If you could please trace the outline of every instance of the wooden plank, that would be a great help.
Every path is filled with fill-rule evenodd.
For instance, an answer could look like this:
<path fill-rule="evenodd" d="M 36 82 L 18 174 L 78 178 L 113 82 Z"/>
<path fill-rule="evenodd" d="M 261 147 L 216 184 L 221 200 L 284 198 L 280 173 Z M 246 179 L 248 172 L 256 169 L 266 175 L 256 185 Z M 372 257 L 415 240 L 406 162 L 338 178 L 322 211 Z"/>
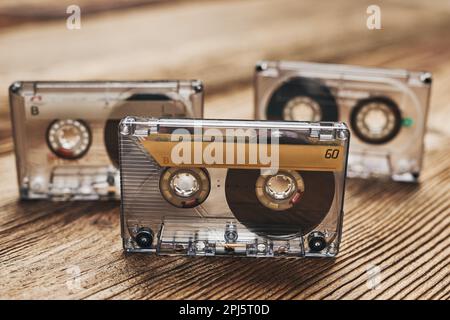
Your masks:
<path fill-rule="evenodd" d="M 259 299 L 387 299 L 450 299 L 449 247 L 450 131 L 445 123 L 450 105 L 450 95 L 447 84 L 450 79 L 450 43 L 441 40 L 448 35 L 449 10 L 439 0 L 425 8 L 421 3 L 411 1 L 407 4 L 395 1 L 384 4 L 385 31 L 364 30 L 365 5 L 347 1 L 316 8 L 314 2 L 264 1 L 197 3 L 154 9 L 143 12 L 131 10 L 125 14 L 115 14 L 90 19 L 84 38 L 71 38 L 82 47 L 73 54 L 66 46 L 65 34 L 56 22 L 43 25 L 40 31 L 26 26 L 0 33 L 0 46 L 9 45 L 13 52 L 0 57 L 0 69 L 3 87 L 16 78 L 54 78 L 89 79 L 99 77 L 135 78 L 177 76 L 207 78 L 206 117 L 252 118 L 251 74 L 254 61 L 263 58 L 292 58 L 431 70 L 434 74 L 431 112 L 429 116 L 424 171 L 418 186 L 389 182 L 349 180 L 346 195 L 344 235 L 341 253 L 336 260 L 316 259 L 291 260 L 275 259 L 156 257 L 143 255 L 125 255 L 121 248 L 118 204 L 78 203 L 17 202 L 14 159 L 9 145 L 0 156 L 0 289 L 0 298 L 139 299 L 172 298 Z M 114 49 L 109 39 L 102 48 L 92 48 L 94 41 L 106 36 L 111 22 L 116 21 L 115 30 L 125 30 L 117 36 L 131 47 Z M 124 39 L 139 22 L 153 43 L 138 45 L 138 36 Z M 377 289 L 369 289 L 367 271 L 372 265 L 380 268 L 381 283 Z M 171 37 L 159 39 L 151 28 L 157 28 L 161 36 L 176 35 L 180 49 Z M 23 66 L 15 68 L 7 62 L 11 58 L 16 62 L 26 60 Z M 0 146 L 6 146 L 10 135 L 5 129 Z M 79 287 L 73 276 L 78 269 L 81 273 Z M 36 38 L 44 42 L 42 49 L 36 50 Z M 420 29 L 410 27 L 420 18 Z M 61 40 L 61 49 L 51 38 Z M 298 20 L 299 11 L 308 17 Z M 66 60 L 57 58 L 59 54 L 68 55 Z M 190 29 L 176 33 L 183 25 Z M 41 59 L 33 57 L 39 51 Z M 168 32 L 161 26 L 170 26 Z M 192 33 L 196 36 L 183 39 Z"/>
<path fill-rule="evenodd" d="M 65 20 L 69 15 L 65 12 L 69 6 L 74 4 L 80 7 L 83 17 L 103 13 L 109 11 L 123 10 L 133 8 L 151 5 L 161 5 L 175 0 L 118 0 L 114 1 L 102 0 L 79 0 L 75 3 L 70 0 L 25 0 L 17 1 L 3 0 L 0 4 L 0 28 L 12 27 L 21 24 L 30 23 L 45 22 L 53 20 Z"/>
<path fill-rule="evenodd" d="M 207 82 L 207 87 L 222 90 L 223 86 L 248 81 L 251 77 L 255 60 L 267 58 L 296 58 L 320 60 L 329 60 L 356 54 L 395 43 L 399 39 L 404 40 L 428 38 L 431 30 L 449 28 L 448 16 L 450 10 L 446 6 L 408 5 L 393 5 L 384 15 L 384 27 L 396 32 L 368 31 L 365 24 L 367 2 L 339 1 L 317 7 L 310 2 L 284 0 L 276 2 L 266 0 L 262 1 L 233 1 L 231 6 L 228 1 L 182 3 L 176 6 L 167 5 L 149 10 L 136 9 L 123 12 L 107 13 L 99 17 L 85 19 L 83 28 L 78 31 L 68 31 L 65 27 L 65 20 L 34 26 L 23 26 L 3 32 L 0 42 L 1 46 L 8 49 L 0 58 L 1 85 L 6 86 L 18 78 L 27 79 L 72 79 L 119 78 L 200 77 Z M 419 12 L 421 19 L 419 32 L 414 28 Z"/>

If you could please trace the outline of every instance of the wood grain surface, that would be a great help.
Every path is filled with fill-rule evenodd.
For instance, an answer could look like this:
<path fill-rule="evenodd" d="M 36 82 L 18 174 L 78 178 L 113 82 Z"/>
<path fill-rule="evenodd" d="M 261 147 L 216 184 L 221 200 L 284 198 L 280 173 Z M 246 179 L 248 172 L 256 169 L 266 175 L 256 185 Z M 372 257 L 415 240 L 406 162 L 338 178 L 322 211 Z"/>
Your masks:
<path fill-rule="evenodd" d="M 0 136 L 0 298 L 7 299 L 169 299 L 450 299 L 450 128 L 448 124 L 450 109 L 450 6 L 448 1 L 379 1 L 382 12 L 382 30 L 366 29 L 366 8 L 372 1 L 339 1 L 253 0 L 249 1 L 221 0 L 217 1 L 186 1 L 103 12 L 82 17 L 82 30 L 72 31 L 66 30 L 64 18 L 47 21 L 32 17 L 29 23 L 7 24 L 0 31 Z M 380 181 L 349 180 L 346 191 L 343 242 L 337 259 L 268 259 L 161 257 L 123 253 L 121 245 L 118 203 L 81 203 L 19 202 L 7 102 L 7 87 L 14 80 L 201 78 L 206 82 L 206 117 L 251 118 L 253 111 L 252 75 L 254 63 L 260 59 L 295 59 L 425 70 L 433 71 L 434 79 L 426 140 L 425 162 L 419 185 Z M 379 285 L 371 289 L 369 272 L 378 268 Z M 14 11 L 14 4 L 7 8 Z"/>

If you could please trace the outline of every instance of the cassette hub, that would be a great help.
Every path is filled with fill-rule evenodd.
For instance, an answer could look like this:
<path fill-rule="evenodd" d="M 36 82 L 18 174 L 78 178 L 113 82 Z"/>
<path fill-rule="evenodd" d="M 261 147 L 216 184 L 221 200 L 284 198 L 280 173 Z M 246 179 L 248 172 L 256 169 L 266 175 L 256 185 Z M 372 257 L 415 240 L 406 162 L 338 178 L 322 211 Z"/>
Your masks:
<path fill-rule="evenodd" d="M 51 150 L 59 157 L 66 159 L 76 159 L 82 157 L 88 150 L 92 142 L 91 133 L 89 127 L 86 123 L 80 120 L 65 119 L 67 120 L 56 120 L 51 123 L 47 131 L 47 141 Z"/>
<path fill-rule="evenodd" d="M 322 114 L 320 105 L 314 100 L 309 97 L 305 96 L 298 96 L 288 101 L 283 111 L 283 119 L 289 121 L 320 121 L 322 118 Z"/>
<path fill-rule="evenodd" d="M 270 209 L 280 211 L 291 208 L 295 203 L 299 201 L 304 191 L 304 183 L 300 174 L 295 171 L 292 170 L 288 171 L 280 171 L 275 175 L 270 175 L 266 176 L 260 175 L 256 182 L 256 186 L 255 190 L 258 200 L 265 206 Z"/>
<path fill-rule="evenodd" d="M 295 183 L 293 179 L 289 176 L 284 174 L 278 174 L 268 179 L 267 179 L 265 191 L 275 200 L 283 200 L 291 196 L 296 189 Z"/>
<path fill-rule="evenodd" d="M 177 172 L 172 178 L 170 182 L 170 186 L 177 196 L 184 197 L 190 197 L 194 194 L 199 190 L 199 183 L 195 176 L 188 172 Z"/>
<path fill-rule="evenodd" d="M 161 175 L 160 182 L 160 187 L 162 194 L 168 202 L 177 207 L 184 208 L 195 207 L 203 202 L 207 197 L 209 193 L 210 187 L 209 177 L 204 170 L 197 168 L 169 168 Z"/>
<path fill-rule="evenodd" d="M 372 97 L 374 98 L 363 99 L 358 102 L 352 111 L 351 118 L 351 126 L 357 136 L 362 140 L 368 143 L 375 144 L 382 144 L 394 139 L 401 129 L 402 120 L 400 111 L 395 102 L 385 97 Z"/>

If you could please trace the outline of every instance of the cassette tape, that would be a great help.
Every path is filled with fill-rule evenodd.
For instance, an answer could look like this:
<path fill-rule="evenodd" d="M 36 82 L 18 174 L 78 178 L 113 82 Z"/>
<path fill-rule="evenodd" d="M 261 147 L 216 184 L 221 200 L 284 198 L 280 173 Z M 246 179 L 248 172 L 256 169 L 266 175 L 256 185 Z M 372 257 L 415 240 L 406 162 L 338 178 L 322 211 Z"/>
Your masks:
<path fill-rule="evenodd" d="M 118 126 L 121 119 L 129 114 L 153 116 L 202 118 L 203 100 L 203 91 L 201 81 L 137 81 L 135 82 L 15 82 L 10 87 L 10 101 L 20 195 L 21 199 L 82 200 L 120 200 L 120 187 L 118 163 Z"/>
<path fill-rule="evenodd" d="M 145 252 L 165 255 L 275 257 L 301 257 L 306 256 L 331 257 L 337 254 L 341 237 L 345 180 L 349 137 L 349 131 L 345 124 L 335 122 L 308 123 L 304 122 L 220 120 L 160 119 L 128 117 L 120 123 L 121 221 L 123 245 L 126 252 Z"/>
<path fill-rule="evenodd" d="M 417 182 L 421 170 L 423 151 L 423 144 L 432 78 L 429 72 L 412 72 L 404 70 L 372 68 L 330 64 L 278 61 L 264 61 L 257 64 L 254 80 L 255 90 L 255 118 L 265 120 L 342 121 L 348 123 L 353 135 L 349 158 L 348 177 L 377 178 L 390 178 L 397 181 Z"/>

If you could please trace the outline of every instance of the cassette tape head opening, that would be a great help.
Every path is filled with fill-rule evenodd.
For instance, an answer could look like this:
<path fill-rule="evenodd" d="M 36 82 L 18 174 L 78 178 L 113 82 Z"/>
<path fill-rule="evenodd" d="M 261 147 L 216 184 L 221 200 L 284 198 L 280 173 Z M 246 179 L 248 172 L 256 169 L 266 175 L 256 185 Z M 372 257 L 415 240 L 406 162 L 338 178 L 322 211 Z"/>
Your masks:
<path fill-rule="evenodd" d="M 266 257 L 285 256 L 334 256 L 337 252 L 340 239 L 344 185 L 349 133 L 345 125 L 338 123 L 315 123 L 214 120 L 153 119 L 129 117 L 121 121 L 120 149 L 122 192 L 121 217 L 124 250 L 132 252 L 155 252 L 161 254 L 262 256 Z M 142 232 L 149 235 L 148 230 L 153 234 L 151 245 L 142 248 L 138 240 Z"/>

